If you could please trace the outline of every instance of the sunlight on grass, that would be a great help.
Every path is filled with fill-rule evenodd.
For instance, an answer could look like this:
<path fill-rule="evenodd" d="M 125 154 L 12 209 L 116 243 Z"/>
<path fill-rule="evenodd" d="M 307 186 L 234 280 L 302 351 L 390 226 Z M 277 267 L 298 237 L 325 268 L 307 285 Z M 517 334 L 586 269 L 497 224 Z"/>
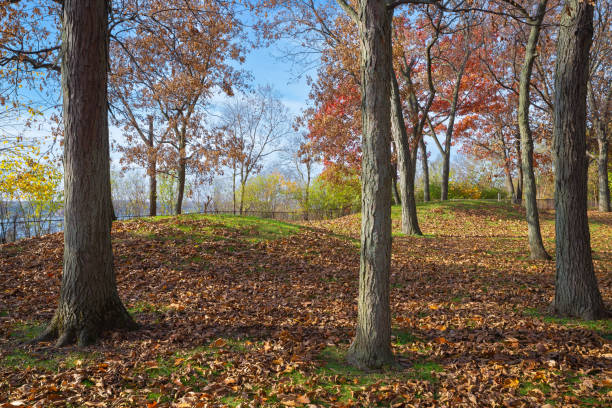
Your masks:
<path fill-rule="evenodd" d="M 539 310 L 532 308 L 528 308 L 523 311 L 524 315 L 538 318 L 544 322 L 552 324 L 555 324 L 572 328 L 580 328 L 594 331 L 604 338 L 612 341 L 612 319 L 606 319 L 587 321 L 573 318 L 550 316 L 543 314 Z"/>
<path fill-rule="evenodd" d="M 228 240 L 232 239 L 255 243 L 265 241 L 278 239 L 299 233 L 302 228 L 301 226 L 271 219 L 248 216 L 230 215 L 216 215 L 189 214 L 178 216 L 163 216 L 144 218 L 143 220 L 150 222 L 150 226 L 146 224 L 132 232 L 149 239 L 168 240 L 183 240 L 188 239 L 196 242 Z M 160 226 L 166 226 L 172 229 L 172 234 L 167 230 L 159 229 Z"/>

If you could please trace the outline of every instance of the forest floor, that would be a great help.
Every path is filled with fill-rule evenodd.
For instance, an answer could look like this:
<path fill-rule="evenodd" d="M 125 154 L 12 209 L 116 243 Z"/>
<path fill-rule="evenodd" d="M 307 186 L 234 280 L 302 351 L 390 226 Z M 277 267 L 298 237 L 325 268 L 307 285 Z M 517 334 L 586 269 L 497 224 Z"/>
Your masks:
<path fill-rule="evenodd" d="M 554 261 L 528 261 L 526 224 L 519 209 L 506 204 L 475 201 L 422 204 L 418 209 L 424 237 L 406 237 L 399 233 L 400 208 L 395 208 L 391 285 L 393 344 L 401 369 L 362 372 L 346 366 L 343 357 L 354 333 L 359 262 L 359 215 L 301 225 L 245 217 L 221 216 L 189 216 L 135 220 L 113 224 L 113 242 L 119 291 L 124 302 L 141 326 L 138 331 L 107 333 L 96 345 L 83 349 L 69 347 L 57 350 L 51 344 L 25 345 L 25 341 L 38 335 L 51 317 L 57 302 L 62 264 L 62 234 L 56 234 L 0 246 L 0 406 L 139 407 L 277 406 L 306 407 L 421 406 L 425 407 L 500 406 L 525 407 L 610 406 L 612 402 L 612 320 L 586 322 L 549 316 L 546 311 L 554 293 Z M 594 262 L 602 295 L 609 306 L 612 300 L 612 214 L 589 213 Z M 546 248 L 554 255 L 554 214 L 544 212 L 542 227 Z"/>

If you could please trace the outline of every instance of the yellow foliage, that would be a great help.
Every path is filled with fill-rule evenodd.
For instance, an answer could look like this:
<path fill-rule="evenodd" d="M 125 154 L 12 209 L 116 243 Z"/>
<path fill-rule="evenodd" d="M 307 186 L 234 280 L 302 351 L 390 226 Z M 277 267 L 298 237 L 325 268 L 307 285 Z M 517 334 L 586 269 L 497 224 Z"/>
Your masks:
<path fill-rule="evenodd" d="M 55 199 L 58 193 L 58 188 L 61 182 L 62 174 L 58 169 L 51 165 L 40 161 L 40 149 L 36 146 L 19 146 L 8 152 L 4 153 L 0 160 L 0 196 L 6 201 L 48 202 Z"/>

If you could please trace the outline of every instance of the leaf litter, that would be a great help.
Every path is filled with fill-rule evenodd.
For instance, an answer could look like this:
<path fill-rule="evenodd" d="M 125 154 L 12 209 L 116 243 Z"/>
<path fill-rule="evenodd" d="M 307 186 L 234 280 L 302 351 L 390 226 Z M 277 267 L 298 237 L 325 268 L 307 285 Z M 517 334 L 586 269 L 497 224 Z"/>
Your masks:
<path fill-rule="evenodd" d="M 142 327 L 138 331 L 106 333 L 96 345 L 81 350 L 73 347 L 57 350 L 50 344 L 27 345 L 23 342 L 36 336 L 52 316 L 57 303 L 62 265 L 62 234 L 56 234 L 0 246 L 0 406 L 227 407 L 273 406 L 280 407 L 443 406 L 454 407 L 609 406 L 612 402 L 612 325 L 610 321 L 584 322 L 547 316 L 547 307 L 554 293 L 554 262 L 527 260 L 526 228 L 517 209 L 505 206 L 458 203 L 418 207 L 425 238 L 394 235 L 391 283 L 393 346 L 401 367 L 365 373 L 346 366 L 343 357 L 354 333 L 359 262 L 358 240 L 359 216 L 272 228 L 263 220 L 242 225 L 231 218 L 191 217 L 139 220 L 114 224 L 113 240 L 118 286 L 123 301 Z M 612 215 L 591 213 L 592 242 L 596 271 L 604 300 L 612 296 Z M 554 226 L 551 214 L 544 214 L 542 228 L 548 251 L 554 254 Z M 398 217 L 394 217 L 394 231 L 398 230 Z"/>

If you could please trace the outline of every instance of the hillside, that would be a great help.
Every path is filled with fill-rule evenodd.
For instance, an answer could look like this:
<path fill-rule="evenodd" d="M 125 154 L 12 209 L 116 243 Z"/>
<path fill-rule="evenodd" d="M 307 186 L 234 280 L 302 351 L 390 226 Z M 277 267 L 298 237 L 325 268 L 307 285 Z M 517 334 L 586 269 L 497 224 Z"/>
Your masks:
<path fill-rule="evenodd" d="M 367 373 L 345 367 L 342 357 L 354 333 L 359 262 L 359 215 L 298 225 L 249 217 L 219 216 L 158 217 L 116 223 L 113 228 L 113 243 L 120 296 L 142 326 L 138 331 L 112 334 L 88 349 L 53 349 L 49 344 L 25 345 L 24 341 L 38 335 L 56 307 L 62 264 L 62 234 L 56 234 L 0 246 L 0 405 L 11 402 L 27 406 L 202 406 L 447 406 L 608 406 L 612 401 L 612 320 L 584 322 L 547 316 L 547 307 L 554 293 L 554 262 L 528 260 L 526 225 L 518 208 L 503 203 L 474 201 L 422 204 L 418 209 L 424 237 L 406 237 L 398 232 L 400 209 L 394 207 L 394 234 L 391 278 L 394 345 L 402 370 Z M 589 213 L 594 262 L 603 297 L 609 305 L 612 298 L 612 214 Z M 542 230 L 548 252 L 554 255 L 554 213 L 543 213 Z"/>

